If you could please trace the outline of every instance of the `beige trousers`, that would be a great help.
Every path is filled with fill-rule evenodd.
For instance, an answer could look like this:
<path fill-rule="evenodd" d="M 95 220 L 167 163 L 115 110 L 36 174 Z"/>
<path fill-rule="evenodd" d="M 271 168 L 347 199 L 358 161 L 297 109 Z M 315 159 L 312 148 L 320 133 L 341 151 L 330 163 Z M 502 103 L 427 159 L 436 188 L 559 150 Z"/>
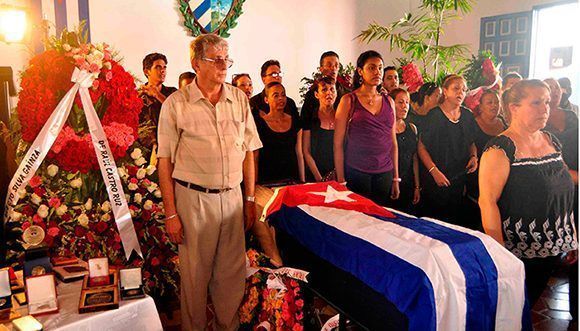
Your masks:
<path fill-rule="evenodd" d="M 181 282 L 181 321 L 183 330 L 204 330 L 206 325 L 206 309 L 208 289 L 215 307 L 216 319 L 216 330 L 236 330 L 239 324 L 237 312 L 243 298 L 245 283 L 245 242 L 243 224 L 243 203 L 240 186 L 222 194 L 211 194 L 196 191 L 175 183 L 175 195 L 177 211 L 183 224 L 184 240 L 179 247 Z"/>

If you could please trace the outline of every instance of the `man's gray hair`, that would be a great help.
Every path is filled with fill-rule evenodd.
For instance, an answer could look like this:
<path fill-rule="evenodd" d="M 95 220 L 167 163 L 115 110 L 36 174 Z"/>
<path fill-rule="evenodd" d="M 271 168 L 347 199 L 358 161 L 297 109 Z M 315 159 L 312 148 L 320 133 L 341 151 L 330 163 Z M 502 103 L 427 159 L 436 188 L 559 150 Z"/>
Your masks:
<path fill-rule="evenodd" d="M 202 34 L 193 40 L 190 44 L 190 60 L 201 59 L 204 57 L 208 47 L 212 46 L 218 48 L 228 47 L 227 41 L 219 36 L 214 34 Z"/>

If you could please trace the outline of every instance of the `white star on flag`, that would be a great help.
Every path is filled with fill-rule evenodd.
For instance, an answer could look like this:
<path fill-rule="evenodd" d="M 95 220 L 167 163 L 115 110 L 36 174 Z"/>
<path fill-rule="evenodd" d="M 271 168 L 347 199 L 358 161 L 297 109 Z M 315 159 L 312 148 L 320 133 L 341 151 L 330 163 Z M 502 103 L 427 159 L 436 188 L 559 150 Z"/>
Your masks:
<path fill-rule="evenodd" d="M 338 191 L 331 186 L 329 185 L 328 184 L 326 192 L 309 192 L 309 193 L 317 195 L 324 196 L 325 198 L 324 203 L 331 203 L 335 201 L 339 201 L 340 200 L 348 202 L 353 202 L 357 200 L 348 197 L 349 195 L 353 193 L 354 192 L 348 191 Z"/>

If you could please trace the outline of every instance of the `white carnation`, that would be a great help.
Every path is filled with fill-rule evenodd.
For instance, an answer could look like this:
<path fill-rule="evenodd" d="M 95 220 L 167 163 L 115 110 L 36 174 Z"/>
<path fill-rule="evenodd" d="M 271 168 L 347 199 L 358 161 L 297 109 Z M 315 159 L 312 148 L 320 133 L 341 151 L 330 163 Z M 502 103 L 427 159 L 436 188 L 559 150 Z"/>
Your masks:
<path fill-rule="evenodd" d="M 110 211 L 111 210 L 111 206 L 109 201 L 105 201 L 101 206 L 101 210 L 106 213 Z"/>
<path fill-rule="evenodd" d="M 156 198 L 161 198 L 162 196 L 162 195 L 160 190 L 155 190 L 154 195 Z"/>
<path fill-rule="evenodd" d="M 146 210 L 151 210 L 153 206 L 153 202 L 150 200 L 146 200 L 144 204 L 143 203 L 143 208 Z"/>
<path fill-rule="evenodd" d="M 13 221 L 20 221 L 23 215 L 22 213 L 18 212 L 13 210 L 11 213 L 10 219 Z"/>
<path fill-rule="evenodd" d="M 153 193 L 158 187 L 159 186 L 155 183 L 151 183 L 147 188 L 147 190 L 151 193 Z"/>
<path fill-rule="evenodd" d="M 137 179 L 141 179 L 145 178 L 146 174 L 147 174 L 147 170 L 143 168 L 141 168 L 137 171 L 136 175 Z"/>
<path fill-rule="evenodd" d="M 135 164 L 138 166 L 140 166 L 146 163 L 146 162 L 145 158 L 141 157 L 139 157 L 139 158 L 135 160 Z"/>
<path fill-rule="evenodd" d="M 56 209 L 56 214 L 59 216 L 61 216 L 65 214 L 67 212 L 68 208 L 66 205 L 62 204 Z"/>
<path fill-rule="evenodd" d="M 22 199 L 26 197 L 27 192 L 25 188 L 20 188 L 20 190 L 19 188 L 17 192 L 18 194 L 20 199 Z"/>
<path fill-rule="evenodd" d="M 52 164 L 47 167 L 47 172 L 50 177 L 54 177 L 58 172 L 59 171 L 59 167 L 53 164 Z"/>
<path fill-rule="evenodd" d="M 40 217 L 45 218 L 48 216 L 49 209 L 47 205 L 41 204 L 43 205 L 40 205 L 37 211 L 37 213 Z"/>
<path fill-rule="evenodd" d="M 80 188 L 82 185 L 82 180 L 79 178 L 77 178 L 70 181 L 69 184 L 72 188 Z"/>
<path fill-rule="evenodd" d="M 139 204 L 142 202 L 142 195 L 139 193 L 138 193 L 134 195 L 134 201 Z"/>
<path fill-rule="evenodd" d="M 156 170 L 156 166 L 152 165 L 148 165 L 150 166 L 147 166 L 146 171 L 147 171 L 147 175 L 152 175 Z"/>
<path fill-rule="evenodd" d="M 31 196 L 31 202 L 37 205 L 39 205 L 42 200 L 40 196 L 39 196 L 35 193 L 34 192 Z"/>
<path fill-rule="evenodd" d="M 84 206 L 87 211 L 92 209 L 93 204 L 93 200 L 90 198 L 89 198 L 84 205 Z"/>
<path fill-rule="evenodd" d="M 138 189 L 138 185 L 134 183 L 129 183 L 128 185 L 128 189 L 132 191 L 136 190 Z"/>
<path fill-rule="evenodd" d="M 88 226 L 89 220 L 88 216 L 84 213 L 82 213 L 78 218 L 78 222 L 81 226 L 86 227 Z"/>
<path fill-rule="evenodd" d="M 129 155 L 135 160 L 136 160 L 142 157 L 142 152 L 139 148 L 135 148 L 137 149 L 134 149 L 132 153 Z"/>

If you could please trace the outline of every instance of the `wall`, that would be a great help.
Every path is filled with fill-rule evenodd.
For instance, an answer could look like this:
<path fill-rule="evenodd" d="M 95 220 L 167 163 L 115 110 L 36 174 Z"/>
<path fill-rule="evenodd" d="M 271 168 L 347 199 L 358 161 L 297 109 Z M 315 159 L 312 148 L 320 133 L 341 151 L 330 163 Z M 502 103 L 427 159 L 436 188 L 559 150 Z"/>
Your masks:
<path fill-rule="evenodd" d="M 534 6 L 544 4 L 558 2 L 554 0 L 508 0 L 504 1 L 494 0 L 480 0 L 474 5 L 471 13 L 465 16 L 460 20 L 454 22 L 447 27 L 443 39 L 443 44 L 467 44 L 473 53 L 477 52 L 479 48 L 480 22 L 482 17 L 486 17 L 532 10 Z"/>
<path fill-rule="evenodd" d="M 398 52 L 390 52 L 386 42 L 373 42 L 365 45 L 354 39 L 369 23 L 375 21 L 380 24 L 387 24 L 401 17 L 403 13 L 415 8 L 420 4 L 420 0 L 389 1 L 373 0 L 321 0 L 317 1 L 301 0 L 286 1 L 282 0 L 247 0 L 243 7 L 244 14 L 238 19 L 238 26 L 231 31 L 230 44 L 230 56 L 236 61 L 229 74 L 246 72 L 253 77 L 256 93 L 263 88 L 259 74 L 260 65 L 267 59 L 275 58 L 281 62 L 288 94 L 298 102 L 300 79 L 316 70 L 320 53 L 330 49 L 339 53 L 343 63 L 354 62 L 361 51 L 374 48 L 383 54 L 386 64 L 391 64 L 394 58 L 402 55 Z M 190 70 L 188 44 L 192 39 L 182 26 L 176 0 L 127 0 L 111 2 L 92 0 L 90 6 L 92 41 L 97 42 L 103 41 L 112 45 L 124 59 L 125 66 L 137 77 L 144 80 L 141 67 L 141 59 L 148 53 L 156 51 L 166 54 L 169 62 L 167 80 L 168 85 L 176 86 L 178 74 Z M 504 1 L 480 0 L 471 14 L 448 28 L 443 43 L 467 43 L 475 53 L 479 44 L 479 24 L 481 17 L 533 9 L 534 5 L 550 2 L 539 0 L 508 0 Z M 10 65 L 18 71 L 26 64 L 32 53 L 25 45 L 7 45 L 0 42 L 0 65 Z M 55 15 L 50 12 L 50 1 L 44 0 L 43 5 L 49 19 Z M 26 6 L 29 0 L 12 0 L 12 2 Z M 76 0 L 64 0 L 71 9 Z"/>

